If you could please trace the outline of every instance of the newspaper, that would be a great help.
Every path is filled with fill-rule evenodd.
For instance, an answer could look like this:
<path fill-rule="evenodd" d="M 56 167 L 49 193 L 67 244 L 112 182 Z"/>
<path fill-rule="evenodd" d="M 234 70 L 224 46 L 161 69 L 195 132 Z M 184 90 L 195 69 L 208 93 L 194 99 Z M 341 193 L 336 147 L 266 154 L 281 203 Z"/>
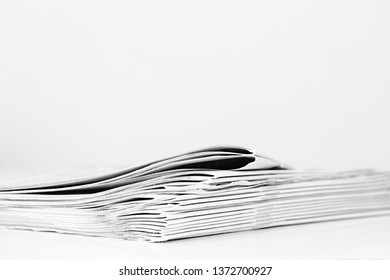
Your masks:
<path fill-rule="evenodd" d="M 126 169 L 96 168 L 51 171 L 39 170 L 20 171 L 0 170 L 0 226 L 12 229 L 21 229 L 117 238 L 155 242 L 240 231 L 307 223 L 385 215 L 390 215 L 390 173 L 370 169 L 341 171 L 313 170 L 297 170 L 280 162 L 258 154 L 249 149 L 238 147 L 228 146 L 207 148 Z"/>

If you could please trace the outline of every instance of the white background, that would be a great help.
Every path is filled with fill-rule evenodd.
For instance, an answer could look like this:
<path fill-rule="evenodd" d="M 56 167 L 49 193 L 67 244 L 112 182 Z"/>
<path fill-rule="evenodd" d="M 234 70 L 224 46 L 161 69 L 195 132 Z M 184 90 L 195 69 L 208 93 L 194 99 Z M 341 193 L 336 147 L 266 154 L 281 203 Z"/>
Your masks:
<path fill-rule="evenodd" d="M 0 167 L 21 167 L 137 164 L 210 145 L 231 144 L 246 146 L 294 166 L 329 168 L 358 168 L 371 167 L 390 170 L 390 133 L 388 121 L 390 117 L 390 5 L 388 1 L 302 1 L 88 1 L 84 0 L 56 1 L 14 1 L 0 1 Z M 116 240 L 90 239 L 89 243 L 82 237 L 7 231 L 1 231 L 3 258 L 97 258 L 138 257 L 179 258 L 186 252 L 193 252 L 187 258 L 204 258 L 213 247 L 211 256 L 233 258 L 388 258 L 390 219 L 345 223 L 313 225 L 195 239 L 153 247 Z M 226 244 L 234 247 L 227 251 Z M 261 251 L 266 245 L 269 251 Z"/>
<path fill-rule="evenodd" d="M 59 1 L 37 1 L 16 0 L 0 2 L 0 167 L 73 166 L 96 164 L 137 164 L 210 145 L 232 144 L 250 147 L 261 153 L 296 166 L 313 167 L 369 167 L 390 168 L 389 146 L 390 136 L 388 121 L 390 117 L 390 5 L 388 1 L 309 1 L 91 1 L 81 0 Z"/>

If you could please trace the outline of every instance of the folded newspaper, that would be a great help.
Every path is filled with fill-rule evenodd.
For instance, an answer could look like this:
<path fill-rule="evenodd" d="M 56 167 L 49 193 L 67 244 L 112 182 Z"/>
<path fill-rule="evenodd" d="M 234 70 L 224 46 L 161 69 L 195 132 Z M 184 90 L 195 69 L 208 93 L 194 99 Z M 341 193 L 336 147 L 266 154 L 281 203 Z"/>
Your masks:
<path fill-rule="evenodd" d="M 100 236 L 156 242 L 231 232 L 324 221 L 385 215 L 390 215 L 390 173 L 371 170 L 330 171 L 312 170 L 296 170 L 270 158 L 255 154 L 251 149 L 229 146 L 203 149 L 153 162 L 132 168 L 106 172 L 92 169 L 94 175 L 81 175 L 92 170 L 76 170 L 45 174 L 30 174 L 16 175 L 4 170 L 0 171 L 0 226 L 9 228 L 77 234 L 89 236 Z"/>

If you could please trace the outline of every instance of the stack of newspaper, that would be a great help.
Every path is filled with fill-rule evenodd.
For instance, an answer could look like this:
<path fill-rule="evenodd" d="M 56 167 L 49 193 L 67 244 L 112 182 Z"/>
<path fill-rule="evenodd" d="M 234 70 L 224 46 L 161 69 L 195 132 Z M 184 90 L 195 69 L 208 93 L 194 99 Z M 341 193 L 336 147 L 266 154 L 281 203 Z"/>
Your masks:
<path fill-rule="evenodd" d="M 32 176 L 26 174 L 21 177 L 10 176 L 8 171 L 0 171 L 0 226 L 9 228 L 123 238 L 130 240 L 141 240 L 154 242 L 239 231 L 250 230 L 277 226 L 383 215 L 390 215 L 390 173 L 370 170 L 332 171 L 304 170 L 295 170 L 275 160 L 259 155 L 248 149 L 237 147 L 217 147 L 195 151 L 128 169 L 75 179 L 81 174 L 64 172 L 48 177 L 45 173 Z"/>

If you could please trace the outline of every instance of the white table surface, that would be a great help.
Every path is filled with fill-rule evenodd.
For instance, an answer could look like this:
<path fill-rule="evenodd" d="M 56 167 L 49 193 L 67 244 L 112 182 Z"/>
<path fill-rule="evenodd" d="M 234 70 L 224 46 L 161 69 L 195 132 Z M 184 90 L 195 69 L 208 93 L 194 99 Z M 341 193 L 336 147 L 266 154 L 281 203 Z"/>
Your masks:
<path fill-rule="evenodd" d="M 116 239 L 91 237 L 62 234 L 16 230 L 10 230 L 0 227 L 0 259 L 6 260 L 17 259 L 133 259 L 180 259 L 184 260 L 197 259 L 390 259 L 390 217 L 376 217 L 359 219 L 327 222 L 275 228 L 210 236 L 160 243 L 151 243 L 135 242 Z"/>

